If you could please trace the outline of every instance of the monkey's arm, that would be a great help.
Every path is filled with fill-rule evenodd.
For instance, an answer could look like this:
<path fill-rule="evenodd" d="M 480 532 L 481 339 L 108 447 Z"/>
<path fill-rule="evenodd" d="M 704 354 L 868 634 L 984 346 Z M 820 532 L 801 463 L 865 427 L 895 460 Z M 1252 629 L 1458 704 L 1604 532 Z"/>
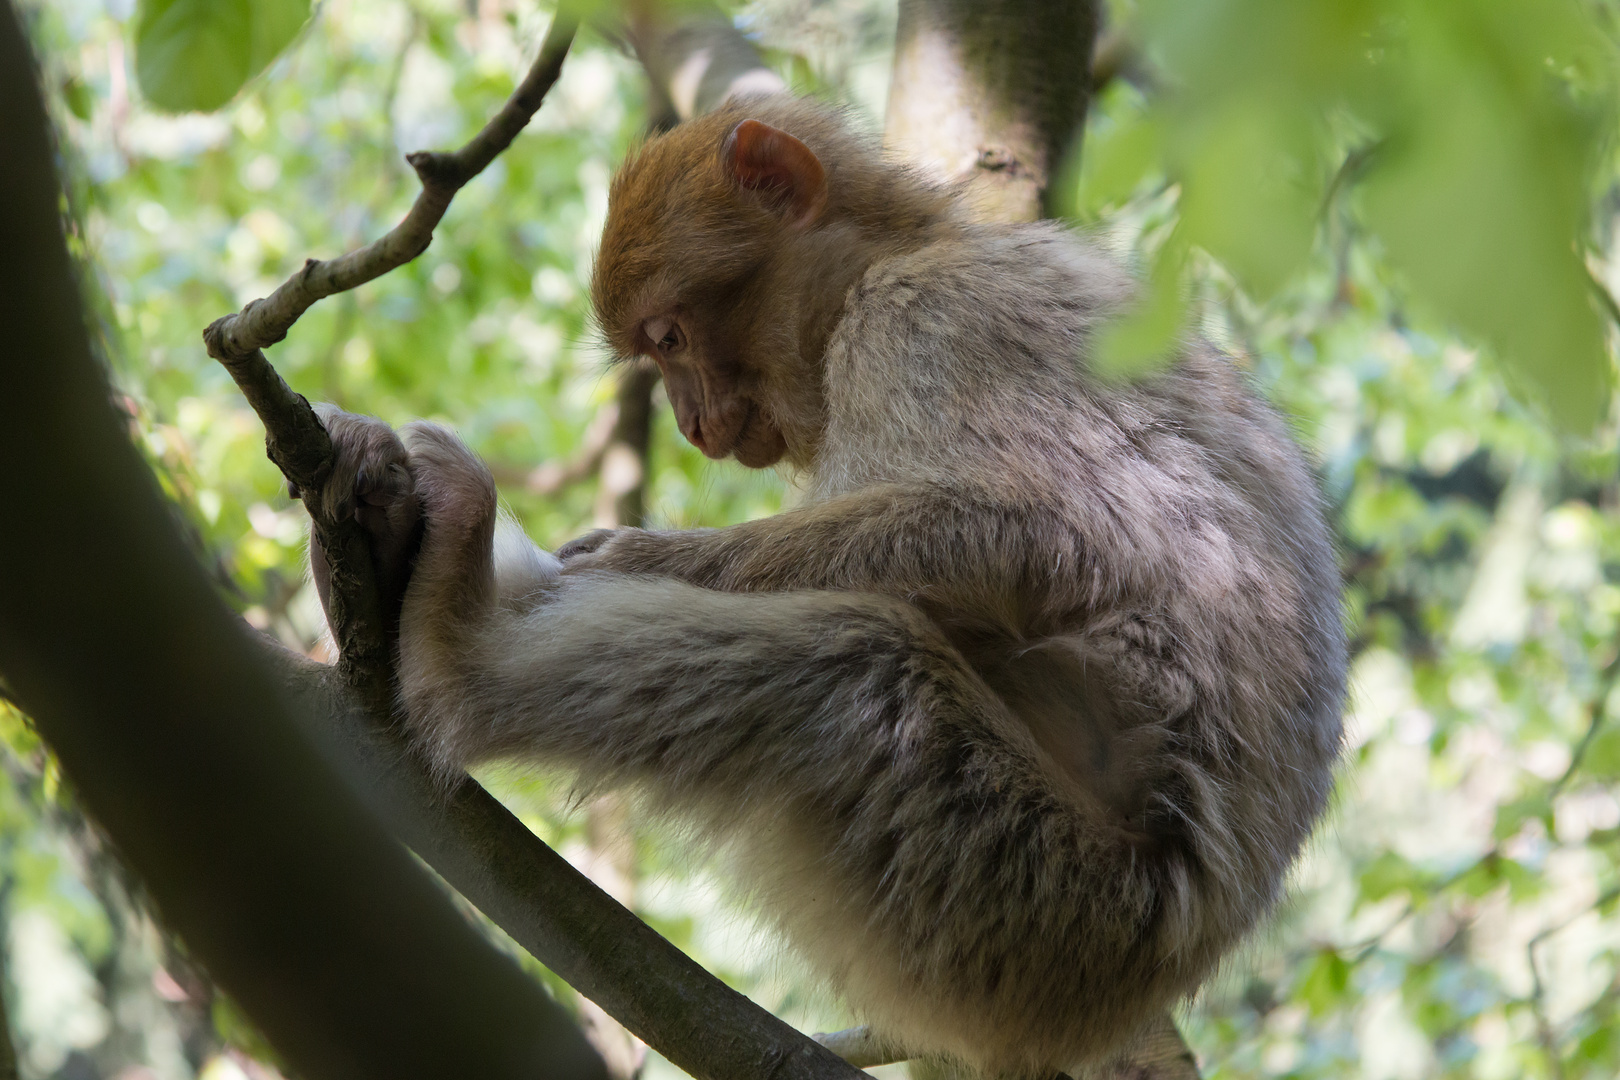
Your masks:
<path fill-rule="evenodd" d="M 629 529 L 612 532 L 593 550 L 564 559 L 565 573 L 598 569 L 674 577 L 703 587 L 732 591 L 780 591 L 802 589 L 876 590 L 981 610 L 998 607 L 1072 577 L 1084 551 L 1079 533 L 1033 501 L 1011 502 L 937 485 L 885 485 L 830 499 L 816 505 L 722 529 L 655 532 Z"/>
<path fill-rule="evenodd" d="M 736 784 L 805 766 L 794 754 L 811 754 L 837 716 L 895 705 L 926 689 L 935 721 L 950 713 L 963 725 L 1015 728 L 1003 705 L 965 665 L 933 624 L 915 607 L 893 598 L 850 592 L 746 597 L 696 589 L 683 582 L 599 571 L 549 577 L 550 557 L 532 548 L 502 559 L 497 524 L 494 486 L 484 465 L 448 431 L 429 424 L 411 424 L 403 430 L 426 526 L 401 618 L 401 681 L 408 712 L 440 762 L 448 766 L 510 753 L 536 752 L 610 775 L 656 770 L 683 774 L 737 766 Z M 751 735 L 738 740 L 723 729 L 741 715 L 754 717 L 763 754 L 782 757 L 774 764 L 752 758 Z M 806 709 L 825 718 L 806 727 L 788 716 Z M 787 754 L 783 748 L 803 740 L 807 745 Z M 906 685 L 904 670 L 922 681 Z M 645 695 L 659 701 L 651 713 Z"/>

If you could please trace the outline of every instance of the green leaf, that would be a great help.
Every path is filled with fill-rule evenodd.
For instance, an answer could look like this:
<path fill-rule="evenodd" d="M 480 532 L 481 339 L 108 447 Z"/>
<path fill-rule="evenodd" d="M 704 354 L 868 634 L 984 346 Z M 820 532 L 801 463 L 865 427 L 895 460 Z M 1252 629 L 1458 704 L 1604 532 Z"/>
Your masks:
<path fill-rule="evenodd" d="M 1490 5 L 1457 4 L 1411 9 L 1408 20 L 1409 48 L 1400 75 L 1402 111 L 1386 115 L 1391 137 L 1366 183 L 1366 217 L 1421 298 L 1466 333 L 1492 346 L 1509 377 L 1544 401 L 1561 427 L 1583 433 L 1607 413 L 1613 378 L 1602 324 L 1578 248 L 1587 228 L 1590 171 L 1603 112 L 1581 107 L 1544 72 L 1544 52 L 1514 40 L 1535 18 L 1500 21 Z M 1548 3 L 1547 14 L 1567 11 L 1569 4 Z M 1549 52 L 1558 43 L 1541 41 Z"/>
<path fill-rule="evenodd" d="M 1609 726 L 1600 731 L 1589 745 L 1581 761 L 1581 770 L 1591 777 L 1602 779 L 1612 779 L 1620 776 L 1620 727 Z"/>
<path fill-rule="evenodd" d="M 1090 137 L 1081 158 L 1080 182 L 1075 197 L 1074 216 L 1089 219 L 1097 217 L 1105 208 L 1123 203 L 1133 196 L 1144 179 L 1158 166 L 1163 154 L 1163 134 L 1159 124 L 1152 118 L 1136 115 L 1103 133 Z"/>
<path fill-rule="evenodd" d="M 251 33 L 248 78 L 252 78 L 269 66 L 286 47 L 291 44 L 310 17 L 311 9 L 310 0 L 251 0 Z"/>
<path fill-rule="evenodd" d="M 1301 984 L 1298 995 L 1300 1000 L 1304 1002 L 1313 1016 L 1322 1016 L 1335 1010 L 1347 995 L 1352 969 L 1350 963 L 1333 950 L 1323 950 L 1317 954 Z"/>
<path fill-rule="evenodd" d="M 74 116 L 83 121 L 88 121 L 91 117 L 93 109 L 93 96 L 89 88 L 82 79 L 70 76 L 64 79 L 61 85 L 62 98 Z"/>
<path fill-rule="evenodd" d="M 251 78 L 259 73 L 291 42 L 310 15 L 309 0 L 142 0 L 138 14 L 135 43 L 137 80 L 143 93 L 152 104 L 169 111 L 210 111 L 223 106 Z"/>
<path fill-rule="evenodd" d="M 1186 245 L 1173 235 L 1160 250 L 1137 305 L 1123 317 L 1106 326 L 1099 334 L 1092 361 L 1094 371 L 1104 379 L 1124 381 L 1151 374 L 1173 361 L 1185 327 L 1186 307 L 1183 285 L 1187 256 Z"/>
<path fill-rule="evenodd" d="M 1551 807 L 1543 794 L 1534 794 L 1517 799 L 1498 807 L 1492 838 L 1501 842 L 1517 834 L 1525 822 L 1533 818 L 1540 818 L 1551 827 Z"/>
<path fill-rule="evenodd" d="M 1414 889 L 1420 882 L 1421 876 L 1415 867 L 1397 853 L 1386 850 L 1361 874 L 1360 885 L 1362 898 L 1370 902 L 1376 902 L 1398 891 Z"/>
<path fill-rule="evenodd" d="M 1312 169 L 1308 125 L 1275 97 L 1236 97 L 1220 112 L 1202 117 L 1197 131 L 1185 137 L 1180 173 L 1183 189 L 1180 204 L 1187 242 L 1203 247 L 1223 263 L 1255 298 L 1268 299 L 1304 263 L 1312 248 L 1319 191 Z"/>

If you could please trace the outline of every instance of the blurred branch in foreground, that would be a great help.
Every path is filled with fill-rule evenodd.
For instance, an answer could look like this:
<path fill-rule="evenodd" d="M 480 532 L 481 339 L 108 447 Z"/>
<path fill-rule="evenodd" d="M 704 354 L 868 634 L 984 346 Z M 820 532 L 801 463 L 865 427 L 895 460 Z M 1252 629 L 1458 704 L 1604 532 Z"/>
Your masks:
<path fill-rule="evenodd" d="M 0 13 L 0 138 L 9 162 L 0 173 L 0 375 L 0 452 L 15 470 L 7 495 L 12 518 L 32 525 L 0 531 L 0 666 L 8 693 L 31 714 L 83 802 L 147 886 L 167 922 L 299 1072 L 312 1078 L 493 1077 L 592 1080 L 602 1076 L 601 1064 L 560 1008 L 464 920 L 298 733 L 272 675 L 179 536 L 150 471 L 135 453 L 92 352 L 59 217 L 60 188 L 34 66 L 14 9 Z"/>
<path fill-rule="evenodd" d="M 715 978 L 558 855 L 471 778 L 445 794 L 426 770 L 332 668 L 308 660 L 264 638 L 263 648 L 296 699 L 307 730 L 404 840 L 450 884 L 535 957 L 671 1061 L 700 1080 L 753 1080 L 768 1075 L 781 1080 L 857 1080 L 860 1072 Z"/>
<path fill-rule="evenodd" d="M 332 619 L 342 658 L 336 672 L 286 654 L 278 662 L 291 691 L 303 699 L 311 736 L 346 766 L 346 773 L 422 857 L 533 955 L 664 1055 L 699 1078 L 738 1080 L 763 1075 L 808 1079 L 858 1076 L 849 1065 L 714 978 L 575 870 L 470 779 L 446 796 L 391 730 L 392 708 L 389 649 L 365 538 L 351 520 L 324 520 L 318 492 L 330 470 L 331 444 L 307 403 L 287 387 L 259 349 L 283 336 L 293 320 L 315 300 L 389 271 L 422 250 L 389 238 L 414 236 L 424 245 L 455 189 L 508 145 L 555 78 L 573 30 L 555 24 L 528 78 L 496 120 L 456 155 L 412 155 L 426 186 L 406 223 L 370 248 L 297 275 L 272 297 L 211 325 L 206 336 L 211 354 L 226 364 L 266 426 L 271 457 L 304 496 L 332 566 Z M 621 412 L 610 428 L 622 436 Z M 432 185 L 448 175 L 455 187 Z M 511 123 L 521 99 L 521 122 Z M 646 380 L 636 393 L 651 394 Z"/>

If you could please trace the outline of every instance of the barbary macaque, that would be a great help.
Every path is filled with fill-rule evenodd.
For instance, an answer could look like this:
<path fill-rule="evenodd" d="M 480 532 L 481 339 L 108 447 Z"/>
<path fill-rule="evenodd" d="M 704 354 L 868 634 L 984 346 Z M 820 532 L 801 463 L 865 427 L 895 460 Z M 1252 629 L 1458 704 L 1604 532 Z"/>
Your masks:
<path fill-rule="evenodd" d="M 715 530 L 598 532 L 548 555 L 497 521 L 496 489 L 483 463 L 443 427 L 412 423 L 396 438 L 377 420 L 326 412 L 339 455 L 337 497 L 354 501 L 387 562 L 420 515 L 421 539 L 403 591 L 398 648 L 401 708 L 417 745 L 443 775 L 493 758 L 572 769 L 587 790 L 622 785 L 723 842 L 743 891 L 876 1033 L 916 1054 L 942 1054 L 986 1075 L 1037 1077 L 1096 1066 L 1196 986 L 1267 911 L 1327 799 L 1339 746 L 1346 663 L 1336 566 L 1314 482 L 1282 423 L 1215 347 L 1192 339 L 1168 367 L 1130 382 L 1104 380 L 1089 362 L 1098 328 L 1132 302 L 1132 280 L 1084 240 L 1053 224 L 970 224 L 953 195 L 889 161 L 829 108 L 784 96 L 735 102 L 647 142 L 615 177 L 592 289 L 599 325 L 616 353 L 656 361 L 682 433 L 708 456 L 760 468 L 785 462 L 803 481 L 804 505 L 773 517 Z"/>

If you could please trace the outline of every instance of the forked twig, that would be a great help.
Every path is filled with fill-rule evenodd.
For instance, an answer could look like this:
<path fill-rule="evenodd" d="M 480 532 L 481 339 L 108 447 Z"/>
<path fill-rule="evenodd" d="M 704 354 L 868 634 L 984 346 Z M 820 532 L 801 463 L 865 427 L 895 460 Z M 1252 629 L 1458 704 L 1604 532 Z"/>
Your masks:
<path fill-rule="evenodd" d="M 577 27 L 576 21 L 561 10 L 552 22 L 531 69 L 501 109 L 471 140 L 453 153 L 418 151 L 406 156 L 422 183 L 422 190 L 404 219 L 386 235 L 362 248 L 328 261 L 311 259 L 267 298 L 252 301 L 241 312 L 216 320 L 204 333 L 210 355 L 228 366 L 282 339 L 296 320 L 319 299 L 360 286 L 414 259 L 428 247 L 435 229 L 456 193 L 503 152 L 531 119 L 559 75 Z"/>
<path fill-rule="evenodd" d="M 297 319 L 319 299 L 362 285 L 414 259 L 425 250 L 456 193 L 503 152 L 531 119 L 558 78 L 578 23 L 565 9 L 554 18 L 531 69 L 498 113 L 466 144 L 454 152 L 415 152 L 406 157 L 422 182 L 422 190 L 404 219 L 384 236 L 362 248 L 328 261 L 311 259 L 268 297 L 253 301 L 241 311 L 214 321 L 203 333 L 208 353 L 225 366 L 265 426 L 267 454 L 299 492 L 319 492 L 331 470 L 333 451 L 329 437 L 307 401 L 284 382 L 261 350 L 283 339 Z M 331 568 L 330 613 L 345 677 L 375 704 L 385 704 L 389 696 L 386 616 L 380 606 L 365 538 L 352 519 L 327 520 L 320 498 L 304 500 Z"/>

